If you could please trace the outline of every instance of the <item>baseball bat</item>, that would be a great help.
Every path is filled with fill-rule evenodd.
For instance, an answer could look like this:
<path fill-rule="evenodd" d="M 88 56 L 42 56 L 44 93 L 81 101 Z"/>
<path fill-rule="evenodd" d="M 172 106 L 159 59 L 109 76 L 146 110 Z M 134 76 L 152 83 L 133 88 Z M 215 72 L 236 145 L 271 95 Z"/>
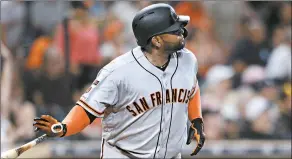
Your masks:
<path fill-rule="evenodd" d="M 17 148 L 12 149 L 7 151 L 2 154 L 1 155 L 1 159 L 4 158 L 4 159 L 9 158 L 16 158 L 22 154 L 24 152 L 30 149 L 36 145 L 44 141 L 48 138 L 46 134 L 45 134 L 41 136 L 21 146 Z"/>
<path fill-rule="evenodd" d="M 14 159 L 21 155 L 24 152 L 30 149 L 40 143 L 46 140 L 49 137 L 45 134 L 41 136 L 17 148 L 11 149 L 6 151 L 1 154 L 1 159 L 5 159 L 9 158 L 9 159 L 13 158 Z M 61 124 L 54 124 L 51 129 L 55 133 L 59 133 L 57 132 L 63 131 L 63 128 Z M 58 131 L 55 130 L 58 129 Z"/>

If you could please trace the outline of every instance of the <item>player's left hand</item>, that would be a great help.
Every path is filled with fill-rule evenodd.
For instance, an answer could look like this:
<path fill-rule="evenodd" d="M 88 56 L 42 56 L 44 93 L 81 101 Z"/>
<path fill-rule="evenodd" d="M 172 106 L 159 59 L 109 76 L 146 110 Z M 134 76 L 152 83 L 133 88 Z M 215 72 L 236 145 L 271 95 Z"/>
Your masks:
<path fill-rule="evenodd" d="M 200 151 L 204 144 L 205 140 L 205 136 L 203 126 L 203 120 L 201 118 L 198 118 L 194 119 L 191 123 L 191 127 L 190 125 L 187 141 L 187 145 L 189 145 L 191 143 L 192 139 L 196 139 L 197 143 L 197 145 L 193 152 L 192 152 L 191 156 L 195 155 Z"/>

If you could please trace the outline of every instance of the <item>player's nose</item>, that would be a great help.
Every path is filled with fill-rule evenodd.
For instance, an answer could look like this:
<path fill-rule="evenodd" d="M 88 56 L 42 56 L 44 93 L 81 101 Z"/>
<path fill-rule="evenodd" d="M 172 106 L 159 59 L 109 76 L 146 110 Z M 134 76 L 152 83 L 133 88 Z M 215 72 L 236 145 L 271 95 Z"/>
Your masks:
<path fill-rule="evenodd" d="M 184 38 L 184 30 L 182 29 L 180 29 L 180 33 L 179 31 L 180 34 L 178 35 L 182 38 Z"/>

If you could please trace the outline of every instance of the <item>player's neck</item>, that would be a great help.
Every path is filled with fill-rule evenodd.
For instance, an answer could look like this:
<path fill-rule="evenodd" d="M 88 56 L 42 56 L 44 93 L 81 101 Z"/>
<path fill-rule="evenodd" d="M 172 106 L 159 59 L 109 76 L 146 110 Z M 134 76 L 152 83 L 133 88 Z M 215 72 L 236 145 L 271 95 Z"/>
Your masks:
<path fill-rule="evenodd" d="M 155 50 L 150 53 L 148 52 L 144 52 L 144 54 L 150 63 L 151 63 L 156 66 L 160 67 L 164 65 L 168 62 L 169 58 L 169 54 L 163 53 Z"/>

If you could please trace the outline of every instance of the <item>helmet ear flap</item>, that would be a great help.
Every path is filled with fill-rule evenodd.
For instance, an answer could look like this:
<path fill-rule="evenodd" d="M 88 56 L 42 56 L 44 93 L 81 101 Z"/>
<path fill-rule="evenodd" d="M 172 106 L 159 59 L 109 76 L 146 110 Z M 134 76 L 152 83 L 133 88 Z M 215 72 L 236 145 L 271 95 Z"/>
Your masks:
<path fill-rule="evenodd" d="M 188 35 L 188 32 L 186 28 L 183 28 L 183 32 L 184 30 L 183 35 L 185 39 Z"/>

